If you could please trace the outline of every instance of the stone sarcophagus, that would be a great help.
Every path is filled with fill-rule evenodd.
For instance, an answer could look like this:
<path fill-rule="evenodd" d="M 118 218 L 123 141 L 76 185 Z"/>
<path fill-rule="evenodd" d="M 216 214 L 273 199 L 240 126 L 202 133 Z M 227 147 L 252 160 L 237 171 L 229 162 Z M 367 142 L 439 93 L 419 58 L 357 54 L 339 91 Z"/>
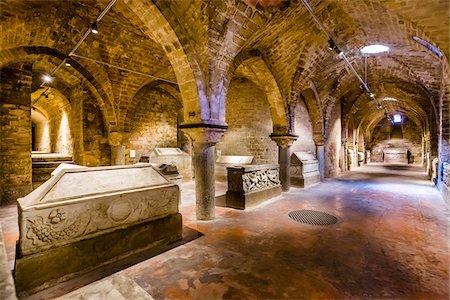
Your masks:
<path fill-rule="evenodd" d="M 319 163 L 312 153 L 308 152 L 294 152 L 291 156 L 290 166 L 291 184 L 292 186 L 305 188 L 313 185 L 320 182 L 320 178 Z"/>
<path fill-rule="evenodd" d="M 217 158 L 215 166 L 215 176 L 216 180 L 221 181 L 227 181 L 227 167 L 251 165 L 254 161 L 254 157 L 252 156 L 236 156 L 226 155 L 222 155 Z"/>
<path fill-rule="evenodd" d="M 192 159 L 190 155 L 178 148 L 156 148 L 149 154 L 149 162 L 160 165 L 162 164 L 171 165 L 175 165 L 178 171 L 183 178 L 183 180 L 191 180 L 193 176 L 192 165 Z"/>
<path fill-rule="evenodd" d="M 26 197 L 18 199 L 19 221 L 19 238 L 14 273 L 17 291 L 38 290 L 76 276 L 134 253 L 181 239 L 182 235 L 182 219 L 178 212 L 179 194 L 178 186 L 170 182 L 148 163 L 139 165 L 86 168 L 62 170 Z"/>
<path fill-rule="evenodd" d="M 402 148 L 394 147 L 392 148 L 385 148 L 384 151 L 384 160 L 383 158 L 384 163 L 393 164 L 408 164 L 408 149 L 406 148 Z"/>
<path fill-rule="evenodd" d="M 241 209 L 245 209 L 256 205 L 277 196 L 281 195 L 281 186 L 279 178 L 279 165 L 250 165 L 248 166 L 244 166 L 228 167 L 228 189 L 226 193 L 226 206 Z"/>

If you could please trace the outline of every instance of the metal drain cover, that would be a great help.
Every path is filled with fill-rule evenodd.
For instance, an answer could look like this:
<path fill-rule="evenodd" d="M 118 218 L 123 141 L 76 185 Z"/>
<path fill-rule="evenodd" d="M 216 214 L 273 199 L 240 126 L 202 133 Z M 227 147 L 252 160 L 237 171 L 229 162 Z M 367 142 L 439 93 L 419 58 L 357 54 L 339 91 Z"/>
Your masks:
<path fill-rule="evenodd" d="M 289 211 L 288 216 L 295 221 L 302 223 L 313 225 L 329 225 L 336 224 L 338 220 L 337 217 L 334 216 L 324 212 L 312 210 L 295 210 L 290 212 Z"/>

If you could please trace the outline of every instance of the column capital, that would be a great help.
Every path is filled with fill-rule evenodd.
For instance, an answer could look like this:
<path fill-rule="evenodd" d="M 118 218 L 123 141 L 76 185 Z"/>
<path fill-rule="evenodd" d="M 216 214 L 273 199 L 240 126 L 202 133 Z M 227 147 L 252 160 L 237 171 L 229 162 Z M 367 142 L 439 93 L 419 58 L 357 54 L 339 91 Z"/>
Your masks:
<path fill-rule="evenodd" d="M 224 125 L 198 123 L 194 124 L 183 124 L 178 127 L 189 136 L 192 140 L 194 146 L 204 146 L 208 147 L 213 146 L 217 143 L 227 130 L 228 126 Z"/>
<path fill-rule="evenodd" d="M 289 147 L 298 139 L 298 135 L 292 134 L 276 134 L 272 133 L 270 136 L 271 139 L 276 142 L 279 147 Z"/>
<path fill-rule="evenodd" d="M 122 133 L 120 132 L 110 132 L 108 137 L 108 141 L 109 145 L 113 146 L 117 146 L 121 145 L 121 144 L 123 137 Z"/>

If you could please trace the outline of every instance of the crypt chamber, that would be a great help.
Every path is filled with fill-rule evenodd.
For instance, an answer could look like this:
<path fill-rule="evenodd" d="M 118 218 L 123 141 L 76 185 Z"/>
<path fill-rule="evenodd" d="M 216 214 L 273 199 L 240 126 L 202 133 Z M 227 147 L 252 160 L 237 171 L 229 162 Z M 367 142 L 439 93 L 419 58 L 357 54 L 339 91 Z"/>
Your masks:
<path fill-rule="evenodd" d="M 450 110 L 449 47 L 449 1 L 261 0 L 2 0 L 0 10 L 0 299 L 155 299 L 290 299 L 294 298 L 443 299 L 449 298 Z"/>

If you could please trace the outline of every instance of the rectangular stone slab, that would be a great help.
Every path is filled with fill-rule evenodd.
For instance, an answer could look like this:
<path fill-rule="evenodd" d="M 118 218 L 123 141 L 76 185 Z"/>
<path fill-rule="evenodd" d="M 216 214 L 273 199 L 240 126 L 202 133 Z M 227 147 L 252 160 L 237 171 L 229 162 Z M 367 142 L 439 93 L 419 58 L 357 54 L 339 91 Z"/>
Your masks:
<path fill-rule="evenodd" d="M 192 159 L 190 155 L 178 148 L 156 148 L 149 154 L 149 162 L 155 164 L 161 165 L 162 164 L 175 165 L 182 176 L 184 180 L 188 180 L 192 179 Z"/>
<path fill-rule="evenodd" d="M 220 155 L 216 161 L 216 163 L 225 164 L 252 164 L 254 159 L 254 157 L 252 156 L 238 156 L 226 155 L 222 155 L 221 157 Z"/>

